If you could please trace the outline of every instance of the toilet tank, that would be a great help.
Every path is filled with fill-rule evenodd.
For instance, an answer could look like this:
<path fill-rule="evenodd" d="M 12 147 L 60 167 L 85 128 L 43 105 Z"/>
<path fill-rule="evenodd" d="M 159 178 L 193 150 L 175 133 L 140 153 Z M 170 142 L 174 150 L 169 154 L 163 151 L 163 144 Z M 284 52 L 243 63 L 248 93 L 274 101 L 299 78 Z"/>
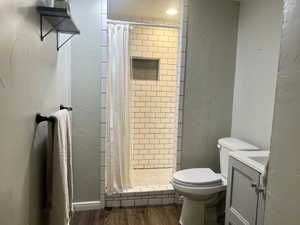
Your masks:
<path fill-rule="evenodd" d="M 260 149 L 259 148 L 255 146 L 243 141 L 236 138 L 230 137 L 226 137 L 228 138 L 222 138 L 218 140 L 218 144 L 217 146 L 220 152 L 220 167 L 222 176 L 226 178 L 227 179 L 228 170 L 229 152 L 236 151 L 257 151 Z"/>

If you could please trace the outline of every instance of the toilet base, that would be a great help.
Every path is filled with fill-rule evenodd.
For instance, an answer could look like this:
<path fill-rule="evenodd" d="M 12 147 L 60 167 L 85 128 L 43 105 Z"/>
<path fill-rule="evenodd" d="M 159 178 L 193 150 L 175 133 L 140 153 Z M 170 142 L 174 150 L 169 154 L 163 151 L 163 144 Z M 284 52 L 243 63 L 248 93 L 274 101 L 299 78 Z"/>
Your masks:
<path fill-rule="evenodd" d="M 182 225 L 205 225 L 205 219 L 206 203 L 205 201 L 193 200 L 189 198 L 184 197 L 184 198 L 181 215 L 179 223 Z"/>

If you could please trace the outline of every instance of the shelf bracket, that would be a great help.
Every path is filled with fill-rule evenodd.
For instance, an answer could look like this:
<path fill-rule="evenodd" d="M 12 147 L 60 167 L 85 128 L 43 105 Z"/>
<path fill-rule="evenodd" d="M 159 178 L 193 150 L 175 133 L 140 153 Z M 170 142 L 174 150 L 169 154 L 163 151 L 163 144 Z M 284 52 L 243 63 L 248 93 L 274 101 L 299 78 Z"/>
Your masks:
<path fill-rule="evenodd" d="M 43 15 L 40 15 L 40 37 L 42 42 L 51 32 L 55 30 L 56 26 L 58 26 L 66 19 L 64 18 L 63 18 L 48 31 L 44 34 L 43 33 Z"/>
<path fill-rule="evenodd" d="M 71 34 L 71 36 L 66 39 L 60 44 L 59 43 L 59 32 L 56 32 L 57 46 L 57 51 L 59 51 L 59 49 L 65 45 L 68 41 L 72 39 L 75 34 Z"/>
<path fill-rule="evenodd" d="M 80 30 L 78 29 L 71 16 L 70 13 L 67 8 L 62 8 L 48 7 L 38 6 L 37 10 L 40 16 L 40 37 L 41 41 L 44 41 L 48 35 L 52 32 L 56 32 L 56 47 L 57 51 L 73 38 L 74 35 L 80 34 Z M 51 26 L 48 30 L 44 32 L 43 29 L 45 29 L 45 25 L 44 22 L 47 21 Z M 63 40 L 60 40 L 60 35 L 58 34 L 67 34 L 71 36 L 66 36 L 61 39 Z M 46 28 L 48 29 L 48 25 Z"/>

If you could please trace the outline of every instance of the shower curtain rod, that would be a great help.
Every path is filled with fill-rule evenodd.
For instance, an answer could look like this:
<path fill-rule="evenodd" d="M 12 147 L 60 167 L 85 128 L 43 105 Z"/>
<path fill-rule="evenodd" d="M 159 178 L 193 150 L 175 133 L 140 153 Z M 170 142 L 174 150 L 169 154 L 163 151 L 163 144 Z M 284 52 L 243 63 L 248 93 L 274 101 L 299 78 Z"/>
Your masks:
<path fill-rule="evenodd" d="M 170 25 L 158 24 L 154 24 L 138 22 L 125 21 L 119 20 L 114 20 L 108 19 L 107 21 L 108 23 L 117 24 L 125 24 L 141 26 L 158 27 L 164 28 L 179 29 L 179 26 Z"/>

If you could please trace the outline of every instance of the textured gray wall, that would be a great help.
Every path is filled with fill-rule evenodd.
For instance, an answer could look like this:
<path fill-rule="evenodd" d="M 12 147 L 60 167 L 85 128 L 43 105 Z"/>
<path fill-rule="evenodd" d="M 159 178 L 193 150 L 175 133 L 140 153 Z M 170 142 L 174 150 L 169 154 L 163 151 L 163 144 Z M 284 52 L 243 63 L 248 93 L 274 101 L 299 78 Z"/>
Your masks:
<path fill-rule="evenodd" d="M 74 108 L 73 115 L 73 129 L 74 187 L 75 202 L 86 201 L 100 201 L 100 0 L 94 0 L 87 1 L 78 0 L 72 0 L 72 14 L 81 31 L 81 35 L 72 41 L 72 104 Z"/>
<path fill-rule="evenodd" d="M 284 0 L 284 17 L 283 30 L 281 42 L 279 71 L 277 79 L 277 85 L 275 103 L 274 120 L 272 134 L 270 162 L 266 208 L 265 225 L 299 225 L 299 208 L 300 196 L 299 192 L 300 188 L 300 166 L 299 162 L 300 156 L 299 146 L 300 134 L 300 122 L 299 118 L 300 112 L 300 50 L 299 46 L 300 40 L 300 2 L 293 0 Z"/>
<path fill-rule="evenodd" d="M 233 107 L 232 124 L 232 136 L 240 138 L 263 148 L 270 149 L 272 124 L 275 93 L 276 81 L 278 68 L 282 14 L 282 0 L 252 0 L 242 2 L 240 7 L 236 70 Z"/>
<path fill-rule="evenodd" d="M 1 29 L 0 42 L 0 154 L 0 225 L 39 225 L 44 224 L 40 221 L 45 190 L 43 188 L 46 149 L 45 142 L 47 135 L 47 122 L 36 126 L 35 121 L 35 113 L 40 112 L 47 114 L 56 111 L 60 104 L 70 104 L 70 49 L 68 44 L 57 53 L 56 48 L 55 33 L 51 34 L 44 42 L 40 41 L 39 17 L 35 9 L 36 0 L 15 1 L 7 0 L 0 0 L 0 25 Z"/>
<path fill-rule="evenodd" d="M 219 162 L 217 147 L 216 147 L 218 138 L 230 135 L 235 66 L 236 44 L 239 3 L 228 0 L 191 0 L 189 8 L 188 43 L 187 54 L 187 69 L 184 106 L 183 145 L 182 163 L 183 168 L 200 167 L 207 167 L 217 169 Z"/>

